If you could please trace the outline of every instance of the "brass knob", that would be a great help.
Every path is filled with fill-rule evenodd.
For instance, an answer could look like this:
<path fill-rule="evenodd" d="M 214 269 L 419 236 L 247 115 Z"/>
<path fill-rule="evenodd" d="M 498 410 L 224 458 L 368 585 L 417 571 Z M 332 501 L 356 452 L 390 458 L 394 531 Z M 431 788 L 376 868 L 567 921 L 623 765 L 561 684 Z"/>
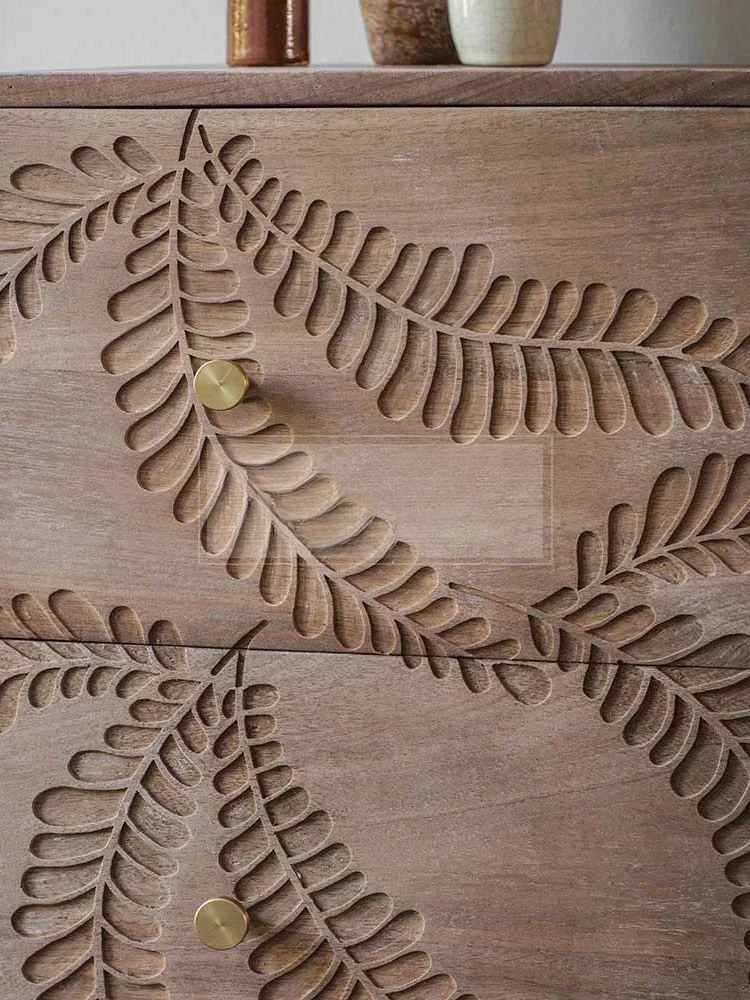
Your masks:
<path fill-rule="evenodd" d="M 194 916 L 194 929 L 200 940 L 209 947 L 218 950 L 228 950 L 240 944 L 248 931 L 249 919 L 246 910 L 236 901 L 230 898 L 213 898 L 200 905 Z"/>
<path fill-rule="evenodd" d="M 241 403 L 247 393 L 249 382 L 246 374 L 240 366 L 232 362 L 224 360 L 211 360 L 200 366 L 194 376 L 194 388 L 197 397 L 204 407 L 219 410 L 226 410 L 234 407 Z"/>

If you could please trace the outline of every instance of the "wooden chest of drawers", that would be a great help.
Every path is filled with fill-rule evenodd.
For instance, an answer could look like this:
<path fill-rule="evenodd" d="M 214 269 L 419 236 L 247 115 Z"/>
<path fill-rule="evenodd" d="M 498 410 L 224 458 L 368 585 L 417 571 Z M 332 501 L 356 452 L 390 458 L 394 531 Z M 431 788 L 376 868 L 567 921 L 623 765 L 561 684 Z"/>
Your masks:
<path fill-rule="evenodd" d="M 0 761 L 3 919 L 0 996 L 21 1000 L 187 1000 L 246 996 L 274 1000 L 726 1000 L 747 995 L 750 904 L 750 338 L 750 109 L 747 71 L 455 71 L 269 72 L 0 78 Z M 193 934 L 193 912 L 213 897 L 235 897 L 249 913 L 249 934 L 234 950 L 210 950 Z M 219 359 L 243 369 L 250 389 L 232 410 L 205 406 L 194 382 L 199 367 Z"/>

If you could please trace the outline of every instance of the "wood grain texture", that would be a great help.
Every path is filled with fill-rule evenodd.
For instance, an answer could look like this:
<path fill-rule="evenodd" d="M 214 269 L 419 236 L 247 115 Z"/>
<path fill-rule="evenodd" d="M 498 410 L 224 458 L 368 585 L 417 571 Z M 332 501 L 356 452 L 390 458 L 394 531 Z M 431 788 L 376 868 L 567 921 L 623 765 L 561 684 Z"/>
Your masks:
<path fill-rule="evenodd" d="M 747 239 L 745 161 L 750 140 L 744 111 L 494 110 L 297 111 L 5 112 L 1 203 L 5 274 L 0 283 L 4 533 L 0 541 L 2 635 L 23 639 L 95 635 L 123 599 L 143 618 L 177 620 L 188 645 L 229 645 L 252 622 L 267 619 L 265 646 L 399 655 L 406 667 L 457 675 L 473 693 L 501 691 L 509 663 L 538 663 L 741 665 L 749 631 L 750 507 Z M 246 402 L 225 414 L 203 410 L 191 388 L 194 369 L 211 356 L 243 364 L 254 390 Z M 93 619 L 59 606 L 59 592 L 75 591 L 101 610 Z"/>
<path fill-rule="evenodd" d="M 655 669 L 645 687 L 628 669 L 549 671 L 547 687 L 538 704 L 477 699 L 455 678 L 436 690 L 427 673 L 409 673 L 392 657 L 258 651 L 263 626 L 251 627 L 229 651 L 153 644 L 154 627 L 121 605 L 110 643 L 0 644 L 0 775 L 3 890 L 0 964 L 5 994 L 15 1000 L 140 997 L 180 1000 L 225 996 L 383 1000 L 407 995 L 415 1000 L 623 1000 L 680 997 L 690 1000 L 733 1000 L 747 994 L 748 856 L 750 769 L 746 748 L 730 750 L 731 735 L 750 718 L 748 671 Z M 217 895 L 234 895 L 250 909 L 250 934 L 231 952 L 209 952 L 192 933 L 191 915 L 202 902 Z M 161 637 L 181 638 L 176 625 L 160 622 Z"/>
<path fill-rule="evenodd" d="M 747 107 L 750 103 L 750 69 L 695 67 L 606 67 L 482 68 L 454 67 L 303 68 L 184 69 L 0 74 L 0 107 L 28 107 L 243 106 L 247 107 L 398 106 L 726 106 Z"/>

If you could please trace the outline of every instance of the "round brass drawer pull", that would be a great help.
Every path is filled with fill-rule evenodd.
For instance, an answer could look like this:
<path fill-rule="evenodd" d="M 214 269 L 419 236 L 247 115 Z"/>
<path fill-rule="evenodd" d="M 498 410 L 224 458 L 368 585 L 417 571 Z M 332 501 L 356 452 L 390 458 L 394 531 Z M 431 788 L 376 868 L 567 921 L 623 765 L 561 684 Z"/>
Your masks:
<path fill-rule="evenodd" d="M 209 947 L 218 950 L 228 950 L 240 944 L 248 931 L 249 919 L 246 910 L 234 899 L 222 897 L 208 900 L 199 907 L 194 916 L 194 929 L 200 940 Z"/>
<path fill-rule="evenodd" d="M 248 377 L 239 365 L 225 360 L 211 360 L 200 366 L 194 376 L 194 387 L 196 395 L 203 406 L 210 409 L 225 410 L 235 407 L 245 398 L 249 385 Z"/>

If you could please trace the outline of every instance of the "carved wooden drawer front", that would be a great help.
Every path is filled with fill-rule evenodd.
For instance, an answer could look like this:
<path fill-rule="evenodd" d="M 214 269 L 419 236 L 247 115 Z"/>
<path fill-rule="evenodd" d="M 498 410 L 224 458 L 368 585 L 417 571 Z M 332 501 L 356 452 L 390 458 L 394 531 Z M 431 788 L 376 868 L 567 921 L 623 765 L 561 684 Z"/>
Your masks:
<path fill-rule="evenodd" d="M 272 1000 L 642 1000 L 727 1000 L 747 991 L 750 887 L 750 572 L 748 110 L 631 108 L 43 109 L 0 111 L 0 724 L 4 892 L 0 995 L 17 1000 L 178 1000 L 249 996 Z M 193 935 L 192 914 L 205 899 L 229 894 L 248 906 L 251 931 L 234 951 L 211 952 Z M 209 359 L 236 361 L 251 383 L 245 402 L 227 412 L 202 407 L 192 378 Z"/>

